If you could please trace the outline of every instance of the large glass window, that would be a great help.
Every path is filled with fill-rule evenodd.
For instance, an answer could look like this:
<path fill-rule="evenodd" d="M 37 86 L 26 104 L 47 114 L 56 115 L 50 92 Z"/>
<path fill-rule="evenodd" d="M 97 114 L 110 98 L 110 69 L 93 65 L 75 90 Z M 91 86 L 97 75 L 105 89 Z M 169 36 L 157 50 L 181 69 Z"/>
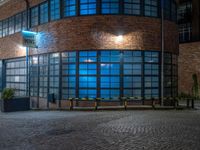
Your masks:
<path fill-rule="evenodd" d="M 15 18 L 15 32 L 17 32 L 21 31 L 22 27 L 22 13 L 20 13 L 16 15 Z"/>
<path fill-rule="evenodd" d="M 50 19 L 52 20 L 56 20 L 60 18 L 60 0 L 50 0 Z"/>
<path fill-rule="evenodd" d="M 158 0 L 144 0 L 144 7 L 145 11 L 144 12 L 145 16 L 149 16 L 156 17 L 158 16 Z"/>
<path fill-rule="evenodd" d="M 123 95 L 126 97 L 136 97 L 139 99 L 143 98 L 142 97 L 142 52 L 140 51 L 124 51 L 123 58 L 124 62 L 123 67 L 123 75 L 124 73 L 123 82 L 124 87 L 123 90 Z"/>
<path fill-rule="evenodd" d="M 76 68 L 77 70 L 76 63 L 76 52 L 63 52 L 62 55 L 62 99 L 73 98 L 77 97 L 76 96 Z"/>
<path fill-rule="evenodd" d="M 40 6 L 40 24 L 47 23 L 48 21 L 48 2 L 44 2 L 46 3 L 42 3 Z"/>
<path fill-rule="evenodd" d="M 39 19 L 38 14 L 38 7 L 33 7 L 31 10 L 31 27 L 38 25 L 38 17 Z"/>
<path fill-rule="evenodd" d="M 60 74 L 60 54 L 58 53 L 52 53 L 54 54 L 50 54 L 50 68 L 48 69 L 50 69 L 49 73 L 50 71 L 49 76 L 49 92 L 50 94 L 54 94 L 55 97 L 58 101 L 59 97 L 59 87 L 60 83 L 59 85 L 60 79 L 59 81 L 60 76 L 59 78 Z"/>
<path fill-rule="evenodd" d="M 97 59 L 97 52 L 95 51 L 81 51 L 79 54 L 79 63 L 80 61 L 79 68 L 79 97 L 82 98 L 95 98 L 97 95 L 97 63 L 96 65 Z"/>
<path fill-rule="evenodd" d="M 119 12 L 119 0 L 102 0 L 102 6 L 101 4 L 102 9 L 101 7 L 102 11 L 102 14 L 118 14 Z"/>
<path fill-rule="evenodd" d="M 141 13 L 141 0 L 124 0 L 124 14 L 136 15 L 140 15 Z"/>
<path fill-rule="evenodd" d="M 85 15 L 96 14 L 96 0 L 80 0 L 80 15 Z"/>
<path fill-rule="evenodd" d="M 26 96 L 26 67 L 25 58 L 21 58 L 23 59 L 17 59 L 7 60 L 6 63 L 6 87 L 9 88 L 15 89 L 15 96 Z"/>
<path fill-rule="evenodd" d="M 158 98 L 159 96 L 159 53 L 157 52 L 145 52 L 144 55 L 144 87 L 145 99 Z"/>
<path fill-rule="evenodd" d="M 15 19 L 14 17 L 10 17 L 9 20 L 9 34 L 13 34 L 14 33 L 14 29 Z"/>
<path fill-rule="evenodd" d="M 47 98 L 48 86 L 48 55 L 39 55 L 39 96 L 42 97 Z"/>
<path fill-rule="evenodd" d="M 38 60 L 38 56 L 33 56 L 31 57 L 30 58 L 30 95 L 35 97 L 38 96 L 39 92 L 38 94 L 39 83 L 38 80 L 39 82 L 39 75 Z"/>
<path fill-rule="evenodd" d="M 120 51 L 101 51 L 100 59 L 101 63 L 100 64 L 100 76 L 101 74 L 100 83 L 100 89 L 101 87 L 100 97 L 108 99 L 113 99 L 117 100 L 120 96 Z"/>

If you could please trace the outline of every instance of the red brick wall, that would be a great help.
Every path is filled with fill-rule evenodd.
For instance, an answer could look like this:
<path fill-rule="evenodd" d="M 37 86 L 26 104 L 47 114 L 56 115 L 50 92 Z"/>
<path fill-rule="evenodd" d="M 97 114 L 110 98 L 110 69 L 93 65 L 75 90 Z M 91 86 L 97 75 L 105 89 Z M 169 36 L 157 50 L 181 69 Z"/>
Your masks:
<path fill-rule="evenodd" d="M 160 19 L 146 17 L 111 15 L 98 15 L 94 16 L 88 16 L 72 17 L 52 22 L 42 25 L 36 27 L 33 29 L 39 33 L 39 38 L 38 49 L 31 49 L 29 53 L 33 54 L 62 51 L 69 50 L 88 50 L 95 49 L 93 50 L 104 49 L 125 49 L 148 50 L 160 50 L 161 44 Z M 10 58 L 24 56 L 25 54 L 25 49 L 21 48 L 22 44 L 22 39 L 20 33 L 15 34 L 0 39 L 0 59 Z M 165 21 L 165 47 L 166 51 L 170 51 L 178 53 L 178 37 L 177 26 L 173 22 Z M 5 18 L 18 12 L 24 10 L 25 6 L 22 0 L 12 0 L 11 2 L 0 7 L 0 18 Z M 118 34 L 123 35 L 123 41 L 116 43 L 116 38 Z M 31 5 L 34 5 L 44 0 L 31 0 Z"/>
<path fill-rule="evenodd" d="M 178 65 L 179 69 L 179 93 L 182 92 L 186 93 L 191 94 L 191 91 L 193 83 L 192 76 L 193 74 L 197 74 L 198 76 L 199 82 L 200 80 L 200 42 L 194 42 L 192 43 L 180 44 L 179 63 Z"/>

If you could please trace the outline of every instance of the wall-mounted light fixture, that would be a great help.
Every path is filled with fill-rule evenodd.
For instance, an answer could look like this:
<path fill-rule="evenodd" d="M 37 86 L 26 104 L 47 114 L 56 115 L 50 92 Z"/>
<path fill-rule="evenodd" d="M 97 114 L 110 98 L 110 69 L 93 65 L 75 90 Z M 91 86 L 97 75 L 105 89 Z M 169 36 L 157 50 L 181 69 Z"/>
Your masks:
<path fill-rule="evenodd" d="M 119 36 L 116 36 L 115 42 L 118 43 L 124 42 L 123 41 L 123 36 L 121 35 L 117 35 Z"/>

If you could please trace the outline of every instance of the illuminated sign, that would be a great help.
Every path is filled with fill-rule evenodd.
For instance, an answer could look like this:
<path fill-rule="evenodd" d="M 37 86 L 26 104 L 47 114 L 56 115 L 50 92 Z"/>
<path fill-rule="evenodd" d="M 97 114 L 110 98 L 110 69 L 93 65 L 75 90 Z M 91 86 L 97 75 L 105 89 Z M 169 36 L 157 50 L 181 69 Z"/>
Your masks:
<path fill-rule="evenodd" d="M 36 32 L 26 31 L 22 31 L 23 42 L 23 46 L 33 48 L 37 48 L 36 38 L 37 34 Z"/>

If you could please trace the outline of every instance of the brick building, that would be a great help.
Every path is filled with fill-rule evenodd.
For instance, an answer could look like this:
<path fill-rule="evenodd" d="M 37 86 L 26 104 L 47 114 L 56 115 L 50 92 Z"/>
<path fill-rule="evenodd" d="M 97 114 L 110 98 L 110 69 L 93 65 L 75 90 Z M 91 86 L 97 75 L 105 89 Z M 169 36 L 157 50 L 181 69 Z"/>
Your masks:
<path fill-rule="evenodd" d="M 200 79 L 200 68 L 199 70 L 200 60 L 199 58 L 200 54 L 200 1 L 196 0 L 179 0 L 178 14 L 179 34 L 180 45 L 179 58 L 179 92 L 181 92 L 186 93 L 191 95 L 193 82 L 192 77 L 193 74 L 197 74 L 199 79 Z"/>
<path fill-rule="evenodd" d="M 15 88 L 16 96 L 24 96 L 30 94 L 32 107 L 49 108 L 65 108 L 68 104 L 68 98 L 79 98 L 79 105 L 83 104 L 85 99 L 93 100 L 96 98 L 101 98 L 108 102 L 115 101 L 120 101 L 120 97 L 127 97 L 139 100 L 143 104 L 148 102 L 151 98 L 161 98 L 161 92 L 161 7 L 160 0 L 29 0 L 30 6 L 28 13 L 26 9 L 26 4 L 25 0 L 3 0 L 0 10 L 0 53 L 1 89 L 6 87 Z M 179 51 L 178 34 L 178 29 L 176 23 L 177 3 L 173 0 L 165 1 L 164 8 L 164 13 L 165 19 L 164 23 L 165 59 L 165 69 L 164 96 L 176 96 L 178 91 L 177 59 Z M 29 63 L 27 72 L 26 59 L 26 51 L 23 46 L 22 31 L 27 29 L 27 14 L 28 14 L 28 18 L 29 30 L 37 33 L 37 48 L 29 48 Z M 53 94 L 57 103 L 52 103 L 48 101 L 48 97 Z"/>

